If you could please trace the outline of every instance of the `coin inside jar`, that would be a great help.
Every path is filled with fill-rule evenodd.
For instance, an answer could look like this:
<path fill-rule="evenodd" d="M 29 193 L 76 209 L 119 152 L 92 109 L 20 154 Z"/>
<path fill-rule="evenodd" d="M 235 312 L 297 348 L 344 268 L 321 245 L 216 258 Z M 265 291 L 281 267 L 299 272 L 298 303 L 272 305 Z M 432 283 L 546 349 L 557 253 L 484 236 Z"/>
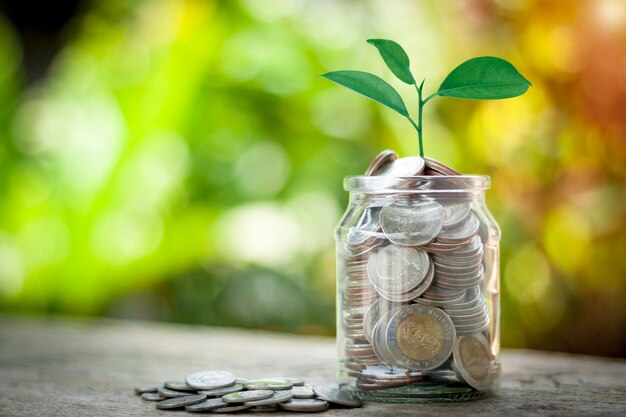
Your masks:
<path fill-rule="evenodd" d="M 386 333 L 388 350 L 399 364 L 408 369 L 423 370 L 433 369 L 443 364 L 450 356 L 452 352 L 455 338 L 455 330 L 453 322 L 443 310 L 435 307 L 413 304 L 403 308 L 390 319 Z"/>
<path fill-rule="evenodd" d="M 368 260 L 368 265 L 367 269 L 369 279 L 376 288 L 387 292 L 402 293 L 410 290 L 418 286 L 427 275 L 430 265 L 430 261 L 426 252 L 413 248 L 394 245 L 388 245 L 377 249 Z"/>
<path fill-rule="evenodd" d="M 395 203 L 383 207 L 380 212 L 380 221 L 382 229 L 390 241 L 398 245 L 407 246 L 419 246 L 424 245 L 434 240 L 440 232 L 442 228 L 444 220 L 444 209 L 439 203 L 429 201 L 403 205 Z"/>
<path fill-rule="evenodd" d="M 442 204 L 444 211 L 444 218 L 443 227 L 449 227 L 455 225 L 464 220 L 470 213 L 471 208 L 469 203 L 465 202 L 455 203 Z"/>
<path fill-rule="evenodd" d="M 375 175 L 379 176 L 398 177 L 407 177 L 419 175 L 423 173 L 425 162 L 423 158 L 419 157 L 405 157 L 403 158 L 397 159 L 387 164 L 376 171 Z"/>
<path fill-rule="evenodd" d="M 452 226 L 442 228 L 441 231 L 437 237 L 437 242 L 446 243 L 469 242 L 473 236 L 477 233 L 480 225 L 478 218 L 474 215 L 469 215 L 465 220 Z"/>
<path fill-rule="evenodd" d="M 489 345 L 485 337 L 481 334 L 475 334 L 466 336 L 459 336 L 454 347 L 454 363 L 456 368 L 460 374 L 461 378 L 474 388 L 479 390 L 489 388 L 493 382 L 494 376 L 491 371 L 493 363 L 493 359 L 489 349 Z"/>
<path fill-rule="evenodd" d="M 394 151 L 390 150 L 384 150 L 377 155 L 372 161 L 366 170 L 364 174 L 365 176 L 369 176 L 376 175 L 377 171 L 389 164 L 398 159 L 398 155 Z"/>

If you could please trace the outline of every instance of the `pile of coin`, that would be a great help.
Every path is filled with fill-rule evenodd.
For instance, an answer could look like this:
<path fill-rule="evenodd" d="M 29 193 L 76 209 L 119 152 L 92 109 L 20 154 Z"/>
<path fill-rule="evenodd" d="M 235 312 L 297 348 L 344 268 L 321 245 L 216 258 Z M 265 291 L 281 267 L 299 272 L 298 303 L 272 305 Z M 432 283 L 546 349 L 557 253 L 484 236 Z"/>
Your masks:
<path fill-rule="evenodd" d="M 202 371 L 191 374 L 183 381 L 167 381 L 161 386 L 141 387 L 135 388 L 134 392 L 144 400 L 156 402 L 156 408 L 160 410 L 184 410 L 191 413 L 205 412 L 226 413 L 241 411 L 258 412 L 274 412 L 280 410 L 299 412 L 318 412 L 327 410 L 332 405 L 347 407 L 361 407 L 362 402 L 350 394 L 340 390 L 334 386 L 309 386 L 297 378 L 267 378 L 246 380 L 226 371 Z"/>
<path fill-rule="evenodd" d="M 400 192 L 367 196 L 343 223 L 350 225 L 342 240 L 345 245 L 339 247 L 339 285 L 341 307 L 340 338 L 343 342 L 343 374 L 356 378 L 354 387 L 361 391 L 382 390 L 416 384 L 423 386 L 441 381 L 455 380 L 478 390 L 488 389 L 495 379 L 495 361 L 489 345 L 490 314 L 482 290 L 485 272 L 483 239 L 480 232 L 484 226 L 472 206 L 472 199 L 465 194 L 449 192 L 438 194 Z M 424 175 L 439 176 L 460 175 L 457 171 L 433 159 L 416 157 L 400 158 L 392 151 L 384 151 L 375 158 L 366 171 L 369 176 L 410 177 Z"/>

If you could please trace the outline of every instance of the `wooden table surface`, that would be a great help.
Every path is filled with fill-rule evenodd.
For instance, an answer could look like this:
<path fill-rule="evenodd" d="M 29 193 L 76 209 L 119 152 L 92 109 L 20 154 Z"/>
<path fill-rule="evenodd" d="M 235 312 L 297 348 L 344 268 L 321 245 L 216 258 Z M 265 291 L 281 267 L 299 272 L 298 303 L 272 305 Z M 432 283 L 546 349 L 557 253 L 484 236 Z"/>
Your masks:
<path fill-rule="evenodd" d="M 313 384 L 334 381 L 335 349 L 334 339 L 206 327 L 94 319 L 0 317 L 0 416 L 165 416 L 168 412 L 156 410 L 153 403 L 145 402 L 133 394 L 133 386 L 153 385 L 169 379 L 180 379 L 197 370 L 224 369 L 246 378 L 269 376 L 297 376 Z M 362 409 L 333 409 L 322 414 L 326 416 L 464 416 L 468 415 L 507 416 L 547 415 L 552 416 L 603 415 L 626 416 L 626 361 L 614 359 L 525 350 L 504 350 L 502 388 L 498 396 L 472 402 L 445 404 L 387 404 L 369 403 Z M 295 415 L 285 412 L 273 415 Z M 176 415 L 191 415 L 179 411 Z"/>

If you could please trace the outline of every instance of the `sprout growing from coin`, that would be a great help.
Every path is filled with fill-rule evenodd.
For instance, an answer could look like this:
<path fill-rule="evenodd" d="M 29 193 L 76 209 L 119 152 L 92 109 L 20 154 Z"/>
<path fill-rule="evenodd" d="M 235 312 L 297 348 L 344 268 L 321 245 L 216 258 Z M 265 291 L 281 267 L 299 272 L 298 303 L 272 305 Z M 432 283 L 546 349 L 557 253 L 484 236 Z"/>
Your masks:
<path fill-rule="evenodd" d="M 496 57 L 488 56 L 477 57 L 467 60 L 452 70 L 444 80 L 437 91 L 424 98 L 424 87 L 425 79 L 418 85 L 410 69 L 410 60 L 403 48 L 396 42 L 384 39 L 370 39 L 366 41 L 376 47 L 387 66 L 396 77 L 405 83 L 414 86 L 418 97 L 418 112 L 417 123 L 410 115 L 401 96 L 391 85 L 376 75 L 360 71 L 336 71 L 321 75 L 332 81 L 368 97 L 396 111 L 408 119 L 418 133 L 420 157 L 424 157 L 422 113 L 424 105 L 437 96 L 476 100 L 512 98 L 525 93 L 532 84 L 518 72 L 512 64 L 505 60 Z"/>

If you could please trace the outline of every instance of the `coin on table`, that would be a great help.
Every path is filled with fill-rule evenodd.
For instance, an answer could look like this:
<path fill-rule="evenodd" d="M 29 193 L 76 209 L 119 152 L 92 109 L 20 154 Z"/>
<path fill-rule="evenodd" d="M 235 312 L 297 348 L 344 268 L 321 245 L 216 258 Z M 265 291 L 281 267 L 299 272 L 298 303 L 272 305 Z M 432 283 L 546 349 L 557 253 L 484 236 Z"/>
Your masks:
<path fill-rule="evenodd" d="M 418 286 L 427 275 L 430 265 L 430 261 L 426 252 L 413 248 L 394 245 L 389 245 L 377 249 L 368 260 L 368 276 L 374 286 L 386 292 L 400 293 L 408 291 Z"/>
<path fill-rule="evenodd" d="M 138 387 L 134 388 L 134 390 L 135 394 L 139 395 L 145 393 L 156 393 L 159 387 L 157 386 L 149 386 L 144 387 Z"/>
<path fill-rule="evenodd" d="M 188 395 L 183 397 L 171 398 L 156 403 L 156 408 L 161 410 L 182 408 L 205 401 L 207 397 L 204 395 Z"/>
<path fill-rule="evenodd" d="M 327 401 L 316 399 L 293 399 L 288 402 L 280 403 L 279 406 L 283 409 L 290 411 L 305 412 L 315 412 L 324 411 L 328 409 L 329 405 Z"/>
<path fill-rule="evenodd" d="M 315 394 L 312 387 L 307 385 L 303 386 L 295 386 L 292 388 L 292 392 L 293 398 L 302 399 L 310 398 L 314 398 Z"/>
<path fill-rule="evenodd" d="M 241 383 L 237 383 L 229 387 L 220 388 L 211 390 L 199 390 L 197 394 L 203 394 L 209 397 L 220 397 L 224 395 L 243 390 L 243 386 Z"/>
<path fill-rule="evenodd" d="M 251 407 L 244 404 L 239 404 L 237 405 L 229 406 L 215 409 L 211 410 L 211 412 L 218 413 L 232 413 L 240 411 L 249 409 Z"/>
<path fill-rule="evenodd" d="M 190 386 L 184 381 L 167 381 L 163 384 L 166 388 L 179 391 L 196 391 L 196 388 Z"/>
<path fill-rule="evenodd" d="M 424 158 L 416 157 L 406 157 L 397 159 L 381 167 L 376 171 L 374 175 L 378 176 L 401 177 L 409 177 L 422 174 L 425 164 Z"/>
<path fill-rule="evenodd" d="M 361 400 L 357 398 L 353 395 L 334 386 L 322 385 L 324 386 L 314 386 L 313 390 L 319 398 L 328 402 L 346 406 L 351 407 L 361 407 L 363 404 Z"/>
<path fill-rule="evenodd" d="M 278 405 L 274 404 L 273 405 L 259 406 L 255 406 L 248 409 L 248 412 L 255 413 L 270 413 L 277 412 L 279 409 Z"/>
<path fill-rule="evenodd" d="M 376 175 L 376 172 L 381 169 L 381 168 L 398 159 L 398 155 L 394 151 L 390 150 L 384 150 L 377 155 L 372 161 L 366 170 L 364 174 L 365 176 L 369 176 Z"/>
<path fill-rule="evenodd" d="M 289 381 L 283 379 L 275 378 L 266 378 L 262 379 L 254 379 L 246 381 L 243 385 L 246 389 L 253 390 L 287 390 L 293 388 L 293 383 Z"/>
<path fill-rule="evenodd" d="M 248 391 L 243 391 L 227 394 L 222 397 L 223 400 L 229 403 L 244 403 L 250 401 L 261 400 L 274 396 L 274 390 L 250 390 Z"/>
<path fill-rule="evenodd" d="M 185 411 L 192 412 L 202 412 L 211 411 L 218 408 L 222 408 L 229 405 L 220 398 L 211 398 L 199 403 L 185 407 Z"/>
<path fill-rule="evenodd" d="M 291 382 L 294 387 L 297 386 L 303 386 L 305 383 L 305 381 L 299 378 L 293 377 L 280 377 L 276 379 L 283 379 L 287 381 Z"/>
<path fill-rule="evenodd" d="M 162 395 L 168 398 L 173 398 L 187 396 L 191 394 L 189 392 L 172 390 L 164 387 L 160 387 L 157 392 Z"/>
<path fill-rule="evenodd" d="M 389 351 L 398 363 L 408 369 L 423 370 L 433 369 L 444 363 L 450 356 L 452 352 L 456 334 L 453 322 L 445 312 L 439 308 L 417 304 L 412 304 L 401 309 L 390 318 L 386 333 L 386 340 Z"/>
<path fill-rule="evenodd" d="M 229 372 L 220 370 L 214 371 L 202 371 L 194 373 L 188 376 L 186 380 L 188 385 L 197 389 L 210 390 L 234 385 L 236 381 L 236 376 Z"/>
<path fill-rule="evenodd" d="M 494 363 L 494 359 L 490 352 L 489 345 L 486 338 L 481 333 L 469 336 L 459 336 L 454 346 L 454 364 L 460 375 L 464 381 L 474 388 L 480 390 L 489 388 L 495 380 Z"/>
<path fill-rule="evenodd" d="M 390 241 L 398 245 L 407 246 L 419 246 L 427 244 L 437 237 L 442 228 L 444 219 L 444 210 L 441 205 L 433 201 L 426 201 L 410 204 L 412 205 L 404 205 L 393 203 L 382 208 L 380 214 L 380 221 L 382 229 Z"/>
<path fill-rule="evenodd" d="M 285 390 L 281 391 L 272 391 L 273 395 L 269 398 L 251 401 L 247 401 L 243 404 L 250 406 L 260 406 L 273 405 L 289 401 L 293 398 L 293 394 L 292 390 Z"/>
<path fill-rule="evenodd" d="M 146 401 L 161 401 L 166 399 L 169 397 L 166 397 L 157 392 L 146 392 L 141 394 L 142 399 Z"/>

